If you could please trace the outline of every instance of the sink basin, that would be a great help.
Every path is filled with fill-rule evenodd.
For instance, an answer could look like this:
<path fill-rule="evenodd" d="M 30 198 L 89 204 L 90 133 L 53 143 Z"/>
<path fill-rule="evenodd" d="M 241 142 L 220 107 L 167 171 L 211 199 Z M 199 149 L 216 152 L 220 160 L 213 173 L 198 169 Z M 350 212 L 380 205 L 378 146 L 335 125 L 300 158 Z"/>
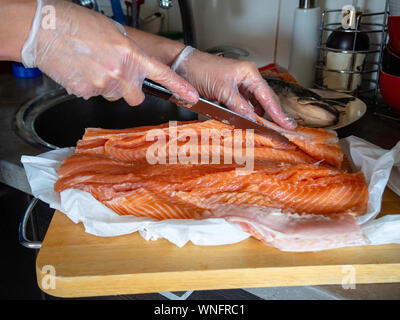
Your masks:
<path fill-rule="evenodd" d="M 101 97 L 96 97 L 86 100 L 69 95 L 63 90 L 56 90 L 33 99 L 22 106 L 17 113 L 15 119 L 15 126 L 18 133 L 21 137 L 31 143 L 52 149 L 75 146 L 87 127 L 97 127 L 109 129 L 118 129 L 148 125 L 157 125 L 172 120 L 183 121 L 196 120 L 198 115 L 172 103 L 147 94 L 144 101 L 140 106 L 131 107 L 122 99 L 114 102 L 110 102 Z"/>

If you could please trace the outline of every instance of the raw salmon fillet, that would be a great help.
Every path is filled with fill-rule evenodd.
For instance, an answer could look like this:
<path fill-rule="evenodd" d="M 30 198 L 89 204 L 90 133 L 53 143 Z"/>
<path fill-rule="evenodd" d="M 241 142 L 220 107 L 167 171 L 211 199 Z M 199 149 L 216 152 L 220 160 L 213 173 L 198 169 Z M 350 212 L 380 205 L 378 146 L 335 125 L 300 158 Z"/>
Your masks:
<path fill-rule="evenodd" d="M 364 240 L 354 217 L 366 213 L 368 198 L 368 188 L 362 173 L 350 173 L 341 169 L 343 156 L 335 133 L 324 130 L 299 127 L 294 131 L 279 129 L 292 143 L 277 142 L 265 136 L 238 131 L 232 126 L 213 120 L 174 123 L 118 130 L 88 128 L 76 148 L 74 154 L 65 161 L 58 171 L 59 178 L 55 185 L 55 191 L 60 192 L 71 187 L 86 191 L 119 215 L 131 215 L 156 219 L 202 219 L 212 217 L 220 217 L 238 225 L 258 239 L 281 250 L 300 251 L 304 249 L 317 250 L 335 247 L 339 245 L 362 244 Z M 162 141 L 160 137 L 164 139 L 165 149 L 158 149 L 154 157 L 149 157 L 149 150 Z M 239 171 L 245 169 L 250 159 L 253 166 L 249 171 Z M 241 152 L 237 154 L 235 147 L 241 147 Z M 246 148 L 252 150 L 251 154 L 245 153 Z"/>

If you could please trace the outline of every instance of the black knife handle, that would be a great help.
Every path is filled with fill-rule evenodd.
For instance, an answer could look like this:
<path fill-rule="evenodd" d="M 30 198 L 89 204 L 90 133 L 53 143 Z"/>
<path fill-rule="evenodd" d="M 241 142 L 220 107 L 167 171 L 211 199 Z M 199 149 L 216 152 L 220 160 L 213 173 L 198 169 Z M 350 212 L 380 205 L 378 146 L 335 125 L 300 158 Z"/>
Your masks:
<path fill-rule="evenodd" d="M 168 100 L 172 97 L 173 93 L 169 90 L 162 86 L 148 79 L 144 79 L 143 86 L 143 91 L 146 93 L 163 99 Z"/>

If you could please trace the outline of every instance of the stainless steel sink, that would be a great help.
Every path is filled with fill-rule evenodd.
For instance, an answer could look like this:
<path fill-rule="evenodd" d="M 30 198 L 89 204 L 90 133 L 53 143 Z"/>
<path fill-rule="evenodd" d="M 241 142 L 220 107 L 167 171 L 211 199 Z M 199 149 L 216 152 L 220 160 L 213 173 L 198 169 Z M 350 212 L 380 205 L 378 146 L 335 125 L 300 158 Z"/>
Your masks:
<path fill-rule="evenodd" d="M 69 95 L 62 89 L 58 89 L 35 98 L 23 105 L 15 115 L 15 127 L 18 134 L 24 139 L 30 143 L 52 149 L 74 146 L 82 136 L 86 127 L 97 127 L 109 129 L 117 129 L 149 125 L 157 125 L 172 120 L 185 121 L 197 119 L 197 114 L 181 108 L 170 102 L 146 94 L 145 100 L 141 105 L 133 107 L 128 105 L 123 99 L 114 102 L 110 102 L 101 97 L 96 97 L 86 100 Z"/>

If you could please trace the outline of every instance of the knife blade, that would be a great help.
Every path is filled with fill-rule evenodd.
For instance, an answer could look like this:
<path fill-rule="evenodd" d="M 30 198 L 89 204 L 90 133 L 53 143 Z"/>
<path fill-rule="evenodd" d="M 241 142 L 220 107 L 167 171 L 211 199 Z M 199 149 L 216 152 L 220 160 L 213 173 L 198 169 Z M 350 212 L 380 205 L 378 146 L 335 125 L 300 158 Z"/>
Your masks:
<path fill-rule="evenodd" d="M 166 100 L 172 101 L 180 106 L 185 108 L 191 111 L 222 122 L 243 130 L 249 129 L 253 129 L 255 133 L 260 134 L 281 142 L 292 144 L 289 140 L 278 132 L 255 121 L 237 113 L 225 107 L 204 98 L 200 97 L 198 101 L 195 105 L 186 105 L 183 103 L 179 103 L 178 99 L 174 99 L 173 92 L 162 86 L 146 78 L 143 83 L 143 91 L 148 94 L 162 98 Z"/>

